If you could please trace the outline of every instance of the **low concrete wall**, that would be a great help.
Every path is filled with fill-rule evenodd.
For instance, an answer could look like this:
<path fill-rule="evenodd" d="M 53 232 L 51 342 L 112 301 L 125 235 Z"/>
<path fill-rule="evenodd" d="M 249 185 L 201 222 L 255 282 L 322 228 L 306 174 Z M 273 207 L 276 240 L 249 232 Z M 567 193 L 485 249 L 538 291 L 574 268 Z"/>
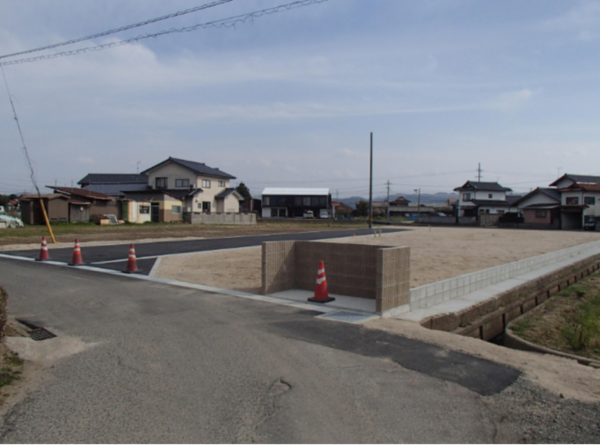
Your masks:
<path fill-rule="evenodd" d="M 557 263 L 578 255 L 585 254 L 593 255 L 600 252 L 600 240 L 529 258 L 468 274 L 411 289 L 410 294 L 410 310 L 424 309 L 467 294 L 492 285 Z"/>
<path fill-rule="evenodd" d="M 420 219 L 422 223 L 438 224 L 455 225 L 456 223 L 456 217 L 450 216 L 428 215 L 422 215 Z"/>
<path fill-rule="evenodd" d="M 482 227 L 490 227 L 497 226 L 501 215 L 499 214 L 481 214 L 479 217 L 479 225 Z"/>
<path fill-rule="evenodd" d="M 508 324 L 523 314 L 529 311 L 563 289 L 573 284 L 594 272 L 600 269 L 600 253 L 548 274 L 500 294 L 495 298 L 474 305 L 456 313 L 437 315 L 421 321 L 422 326 L 436 330 L 448 331 L 458 334 L 482 339 L 487 341 L 503 333 Z"/>
<path fill-rule="evenodd" d="M 533 230 L 560 230 L 560 220 L 556 220 L 551 224 L 545 224 L 523 223 L 507 223 L 499 222 L 498 225 L 499 228 L 526 229 Z"/>
<path fill-rule="evenodd" d="M 187 212 L 183 214 L 183 220 L 188 223 L 195 224 L 230 224 L 249 225 L 256 224 L 256 214 L 252 213 L 193 213 Z"/>
<path fill-rule="evenodd" d="M 404 306 L 408 311 L 410 271 L 410 248 L 300 241 L 263 242 L 262 251 L 262 294 L 269 294 L 291 289 L 300 289 L 314 291 L 319 261 L 324 260 L 329 293 L 376 300 L 376 311 L 380 313 Z"/>

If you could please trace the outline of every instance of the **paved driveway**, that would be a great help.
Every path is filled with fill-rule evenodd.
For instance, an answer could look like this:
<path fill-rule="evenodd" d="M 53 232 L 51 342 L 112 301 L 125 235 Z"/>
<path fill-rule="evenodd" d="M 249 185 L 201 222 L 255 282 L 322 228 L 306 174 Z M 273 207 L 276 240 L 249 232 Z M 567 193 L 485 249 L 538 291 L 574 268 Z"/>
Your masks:
<path fill-rule="evenodd" d="M 43 347 L 66 358 L 42 361 L 46 367 L 42 382 L 8 413 L 0 430 L 2 442 L 286 442 L 345 442 L 494 442 L 499 417 L 488 409 L 484 399 L 511 385 L 520 373 L 510 368 L 413 340 L 353 325 L 317 319 L 314 312 L 109 274 L 0 258 L 0 283 L 8 290 L 10 314 L 53 330 L 59 337 L 37 343 L 28 340 L 30 354 Z"/>
<path fill-rule="evenodd" d="M 353 236 L 372 235 L 373 231 L 369 229 L 357 229 L 355 230 L 337 230 L 327 231 L 233 237 L 175 241 L 163 241 L 148 243 L 142 243 L 135 245 L 138 268 L 141 273 L 148 275 L 152 269 L 157 257 L 167 255 L 257 246 L 267 241 L 304 240 L 304 241 L 319 240 L 348 237 Z M 126 270 L 129 248 L 128 244 L 89 246 L 82 248 L 82 256 L 84 263 L 98 267 L 119 270 Z M 71 262 L 73 254 L 73 248 L 54 248 L 49 244 L 50 259 L 54 261 L 67 263 Z M 39 249 L 2 252 L 6 254 L 31 258 L 39 258 Z M 384 232 L 397 232 L 405 229 L 383 229 Z"/>

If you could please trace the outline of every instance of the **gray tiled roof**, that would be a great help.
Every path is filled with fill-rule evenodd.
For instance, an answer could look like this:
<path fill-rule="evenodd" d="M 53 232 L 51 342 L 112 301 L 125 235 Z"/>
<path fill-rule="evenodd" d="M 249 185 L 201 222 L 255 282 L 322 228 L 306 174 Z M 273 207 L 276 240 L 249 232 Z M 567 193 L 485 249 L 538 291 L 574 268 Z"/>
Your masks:
<path fill-rule="evenodd" d="M 583 182 L 600 184 L 600 176 L 580 175 L 568 174 L 564 174 L 563 176 L 552 183 L 551 182 L 550 186 L 553 186 L 563 179 L 570 179 L 574 181 L 575 182 Z"/>
<path fill-rule="evenodd" d="M 205 164 L 176 158 L 169 157 L 168 159 L 142 172 L 142 174 L 146 174 L 150 171 L 169 162 L 173 162 L 184 167 L 189 169 L 196 173 L 210 176 L 219 177 L 229 179 L 237 179 L 233 176 L 216 168 L 209 167 Z"/>
<path fill-rule="evenodd" d="M 225 189 L 214 197 L 217 199 L 223 199 L 227 197 L 233 193 L 235 193 L 239 195 L 234 188 L 229 188 Z"/>
<path fill-rule="evenodd" d="M 514 204 L 518 205 L 523 202 L 528 198 L 533 195 L 537 193 L 542 193 L 546 195 L 553 200 L 560 203 L 561 194 L 556 189 L 550 188 L 542 188 L 538 187 L 529 193 L 519 198 Z"/>
<path fill-rule="evenodd" d="M 144 174 L 135 174 L 131 173 L 123 174 L 106 174 L 90 173 L 78 182 L 79 185 L 92 184 L 148 184 L 148 177 Z"/>
<path fill-rule="evenodd" d="M 117 196 L 121 197 L 124 196 L 124 192 L 146 190 L 149 186 L 145 183 L 140 184 L 92 184 L 85 187 L 84 190 L 88 190 L 112 196 Z"/>
<path fill-rule="evenodd" d="M 454 191 L 465 191 L 469 190 L 476 191 L 512 191 L 512 189 L 502 186 L 496 182 L 485 182 L 467 181 L 463 186 L 455 188 Z"/>

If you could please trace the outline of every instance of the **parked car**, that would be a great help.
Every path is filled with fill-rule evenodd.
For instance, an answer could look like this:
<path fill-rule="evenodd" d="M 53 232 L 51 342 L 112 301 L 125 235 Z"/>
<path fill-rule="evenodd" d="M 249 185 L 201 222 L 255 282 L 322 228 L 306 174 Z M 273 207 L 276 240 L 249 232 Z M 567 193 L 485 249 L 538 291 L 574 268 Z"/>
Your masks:
<path fill-rule="evenodd" d="M 304 216 L 305 219 L 312 219 L 314 218 L 314 214 L 313 211 L 309 210 L 305 211 L 303 216 Z"/>
<path fill-rule="evenodd" d="M 6 214 L 0 214 L 0 220 L 3 224 L 0 226 L 4 226 L 10 228 L 24 227 L 24 225 L 21 219 L 16 217 L 11 216 Z"/>
<path fill-rule="evenodd" d="M 595 216 L 585 216 L 584 219 L 584 227 L 583 225 L 584 230 L 596 230 L 596 226 L 597 220 Z"/>

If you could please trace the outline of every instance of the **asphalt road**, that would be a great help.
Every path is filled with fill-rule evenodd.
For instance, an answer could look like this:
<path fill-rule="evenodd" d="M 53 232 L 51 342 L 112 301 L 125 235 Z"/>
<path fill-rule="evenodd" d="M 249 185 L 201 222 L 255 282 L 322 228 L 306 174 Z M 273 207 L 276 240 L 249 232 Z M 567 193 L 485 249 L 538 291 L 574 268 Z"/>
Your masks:
<path fill-rule="evenodd" d="M 151 271 L 157 257 L 167 255 L 228 249 L 244 247 L 260 246 L 263 242 L 272 241 L 302 240 L 308 241 L 348 237 L 354 235 L 372 235 L 372 229 L 357 229 L 355 230 L 340 230 L 249 236 L 173 241 L 166 241 L 147 243 L 142 243 L 135 245 L 138 269 L 140 273 L 148 275 Z M 116 270 L 126 270 L 126 263 L 128 259 L 129 244 L 114 245 L 88 246 L 81 249 L 83 262 L 87 265 Z M 50 260 L 59 262 L 70 263 L 73 257 L 73 248 L 54 248 L 49 244 Z M 39 258 L 39 249 L 2 252 L 6 254 L 34 258 Z M 404 229 L 383 229 L 384 232 L 398 232 Z"/>
<path fill-rule="evenodd" d="M 0 284 L 8 290 L 10 314 L 48 328 L 59 337 L 41 342 L 30 342 L 30 347 L 68 354 L 86 344 L 86 350 L 54 361 L 45 359 L 44 378 L 24 400 L 11 408 L 0 427 L 1 442 L 118 442 L 198 443 L 203 442 L 338 443 L 421 442 L 494 442 L 503 414 L 490 410 L 485 400 L 515 382 L 520 373 L 510 368 L 403 337 L 352 325 L 319 319 L 310 311 L 147 281 L 71 268 L 0 258 Z"/>

